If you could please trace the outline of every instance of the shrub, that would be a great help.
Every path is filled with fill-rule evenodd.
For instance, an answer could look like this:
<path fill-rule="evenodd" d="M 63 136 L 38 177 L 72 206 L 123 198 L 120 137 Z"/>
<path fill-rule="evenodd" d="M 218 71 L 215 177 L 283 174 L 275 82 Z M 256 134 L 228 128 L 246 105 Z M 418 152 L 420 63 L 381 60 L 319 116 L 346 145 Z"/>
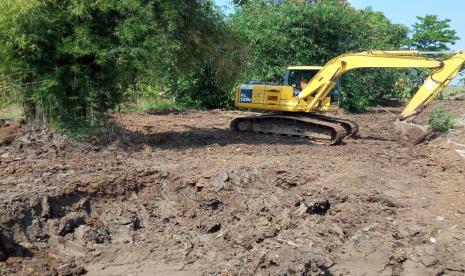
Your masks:
<path fill-rule="evenodd" d="M 192 106 L 203 107 L 209 109 L 223 107 L 227 107 L 230 95 L 224 89 L 219 82 L 218 74 L 213 67 L 209 65 L 205 65 L 196 70 L 189 80 L 189 84 L 186 89 L 180 92 L 178 101 L 185 102 Z"/>
<path fill-rule="evenodd" d="M 456 115 L 451 112 L 450 112 L 444 104 L 437 104 L 436 107 L 435 105 L 429 115 L 429 121 L 432 127 L 436 130 L 443 132 L 447 132 L 451 129 L 454 128 L 456 121 Z"/>

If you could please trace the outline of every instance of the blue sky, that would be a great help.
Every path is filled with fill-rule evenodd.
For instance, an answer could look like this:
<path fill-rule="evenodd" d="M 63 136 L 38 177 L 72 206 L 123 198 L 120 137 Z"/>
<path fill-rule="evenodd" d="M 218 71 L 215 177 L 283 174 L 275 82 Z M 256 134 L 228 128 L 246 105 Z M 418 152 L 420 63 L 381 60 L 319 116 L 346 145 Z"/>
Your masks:
<path fill-rule="evenodd" d="M 451 19 L 451 27 L 457 31 L 458 35 L 461 39 L 456 45 L 450 48 L 454 50 L 465 50 L 465 0 L 390 0 L 349 0 L 354 7 L 361 9 L 370 6 L 375 10 L 383 12 L 393 23 L 400 23 L 410 27 L 416 20 L 416 16 L 423 16 L 426 14 L 433 14 L 438 15 L 442 19 L 446 18 Z M 213 0 L 220 6 L 231 7 L 231 0 Z"/>

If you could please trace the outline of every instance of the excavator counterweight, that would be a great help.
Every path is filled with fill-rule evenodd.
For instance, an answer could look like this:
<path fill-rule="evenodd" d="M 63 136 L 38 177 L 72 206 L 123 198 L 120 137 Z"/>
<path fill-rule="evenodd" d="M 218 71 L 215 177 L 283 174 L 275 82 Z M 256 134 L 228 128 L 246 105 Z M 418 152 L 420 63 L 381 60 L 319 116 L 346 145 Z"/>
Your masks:
<path fill-rule="evenodd" d="M 251 82 L 239 86 L 236 91 L 236 107 L 271 111 L 275 113 L 261 116 L 238 118 L 231 123 L 231 128 L 238 131 L 278 134 L 307 137 L 315 141 L 330 144 L 342 143 L 343 139 L 356 134 L 358 130 L 357 124 L 349 120 L 333 116 L 325 115 L 325 113 L 334 113 L 338 111 L 341 92 L 339 80 L 341 76 L 353 70 L 364 68 L 429 68 L 432 72 L 402 112 L 395 123 L 396 129 L 399 133 L 401 139 L 416 143 L 421 142 L 431 130 L 432 127 L 417 125 L 413 122 L 416 116 L 423 111 L 426 106 L 439 95 L 444 88 L 455 78 L 465 62 L 465 52 L 448 53 L 451 57 L 445 60 L 438 60 L 428 56 L 446 53 L 439 53 L 412 51 L 368 51 L 357 53 L 341 55 L 326 63 L 323 67 L 311 66 L 299 66 L 289 67 L 286 73 L 283 84 Z"/>

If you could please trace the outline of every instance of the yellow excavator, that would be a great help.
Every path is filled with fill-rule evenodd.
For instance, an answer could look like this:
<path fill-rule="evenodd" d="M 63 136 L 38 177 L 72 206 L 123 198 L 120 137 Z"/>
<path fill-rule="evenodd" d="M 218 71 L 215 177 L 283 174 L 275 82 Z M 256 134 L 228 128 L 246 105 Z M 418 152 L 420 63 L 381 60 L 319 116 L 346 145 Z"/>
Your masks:
<path fill-rule="evenodd" d="M 315 66 L 299 66 L 289 67 L 285 75 L 283 84 L 267 83 L 250 81 L 237 87 L 235 101 L 237 107 L 249 109 L 272 111 L 272 113 L 263 115 L 237 118 L 231 122 L 231 129 L 242 132 L 251 132 L 306 137 L 318 143 L 331 144 L 339 144 L 346 138 L 353 136 L 359 131 L 356 122 L 328 114 L 338 112 L 341 92 L 340 77 L 350 71 L 361 68 L 427 68 L 432 69 L 431 73 L 401 113 L 395 123 L 396 130 L 400 134 L 400 138 L 415 144 L 421 142 L 431 131 L 431 126 L 414 124 L 415 117 L 423 111 L 426 106 L 440 94 L 443 90 L 457 75 L 465 62 L 465 52 L 445 53 L 410 51 L 367 51 L 363 52 L 342 55 L 333 59 L 321 67 Z M 442 56 L 449 55 L 449 59 L 439 60 L 431 57 L 436 55 Z"/>

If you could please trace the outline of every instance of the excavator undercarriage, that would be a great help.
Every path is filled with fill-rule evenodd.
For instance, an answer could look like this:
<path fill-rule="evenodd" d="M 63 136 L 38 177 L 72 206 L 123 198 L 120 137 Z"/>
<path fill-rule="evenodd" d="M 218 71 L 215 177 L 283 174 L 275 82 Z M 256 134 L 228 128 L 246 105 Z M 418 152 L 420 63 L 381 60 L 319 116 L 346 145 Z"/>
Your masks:
<path fill-rule="evenodd" d="M 310 139 L 312 142 L 320 144 L 328 144 L 333 145 L 342 143 L 343 140 L 354 135 L 358 132 L 358 127 L 356 123 L 347 119 L 340 118 L 317 113 L 299 113 L 295 114 L 277 113 L 268 115 L 245 117 L 236 118 L 231 123 L 231 129 L 240 132 L 250 132 L 268 134 L 291 136 L 296 137 L 304 137 Z"/>

